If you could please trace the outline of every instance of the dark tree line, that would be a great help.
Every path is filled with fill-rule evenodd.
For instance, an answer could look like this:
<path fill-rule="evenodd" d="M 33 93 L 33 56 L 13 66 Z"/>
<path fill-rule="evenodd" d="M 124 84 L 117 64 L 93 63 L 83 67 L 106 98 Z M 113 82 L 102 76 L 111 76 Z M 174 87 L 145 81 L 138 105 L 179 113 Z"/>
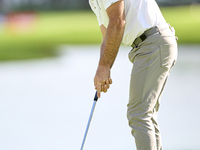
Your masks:
<path fill-rule="evenodd" d="M 200 0 L 156 0 L 160 6 L 167 6 L 182 5 L 189 5 L 193 3 L 200 3 Z"/>
<path fill-rule="evenodd" d="M 4 12 L 17 11 L 39 11 L 56 10 L 63 10 L 82 9 L 89 9 L 89 7 L 88 0 L 0 0 L 0 12 Z M 200 3 L 200 0 L 156 0 L 160 6 L 182 5 L 187 5 L 196 2 L 196 3 Z"/>
<path fill-rule="evenodd" d="M 64 10 L 81 9 L 89 9 L 89 7 L 88 0 L 0 0 L 0 12 L 15 11 L 38 11 L 55 10 Z"/>

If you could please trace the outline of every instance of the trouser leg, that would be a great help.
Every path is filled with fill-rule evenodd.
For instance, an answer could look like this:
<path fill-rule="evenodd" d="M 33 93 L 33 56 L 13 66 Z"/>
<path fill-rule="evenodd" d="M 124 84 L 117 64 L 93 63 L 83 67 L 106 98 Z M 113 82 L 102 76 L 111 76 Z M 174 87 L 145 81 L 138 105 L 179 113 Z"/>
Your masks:
<path fill-rule="evenodd" d="M 157 124 L 157 120 L 154 118 L 154 109 L 157 103 L 157 101 L 166 78 L 168 75 L 165 69 L 161 68 L 156 65 L 158 60 L 157 61 L 156 55 L 160 54 L 156 54 L 153 59 L 152 55 L 155 55 L 153 54 L 145 56 L 142 56 L 143 58 L 136 60 L 132 70 L 130 90 L 130 101 L 128 105 L 128 115 L 129 125 L 130 125 L 132 129 L 132 133 L 135 138 L 137 150 L 155 150 L 157 149 L 157 145 L 160 141 L 160 132 Z M 150 64 L 151 62 L 151 65 L 147 65 Z"/>
<path fill-rule="evenodd" d="M 158 119 L 153 119 L 158 116 L 156 115 L 158 114 L 154 114 L 154 117 L 152 118 L 152 122 L 154 126 L 155 131 L 156 145 L 156 150 L 162 150 L 162 144 L 161 135 L 159 127 L 157 120 Z"/>
<path fill-rule="evenodd" d="M 170 45 L 166 45 L 161 42 L 161 46 L 157 44 L 155 47 L 151 45 L 149 46 L 144 46 L 140 48 L 135 52 L 133 52 L 134 58 L 130 84 L 130 91 L 128 109 L 127 113 L 129 124 L 132 129 L 132 133 L 135 138 L 136 146 L 138 150 L 162 150 L 161 138 L 157 120 L 156 118 L 159 104 L 159 99 L 161 94 L 167 78 L 169 74 L 170 69 L 175 59 L 175 54 L 176 46 Z"/>
<path fill-rule="evenodd" d="M 160 104 L 160 97 L 162 93 L 164 87 L 168 77 L 166 77 L 166 79 L 164 83 L 163 87 L 158 98 L 157 103 L 153 111 L 152 123 L 153 123 L 155 130 L 156 144 L 157 150 L 162 150 L 162 142 L 160 130 L 158 123 L 158 121 L 157 116 Z"/>

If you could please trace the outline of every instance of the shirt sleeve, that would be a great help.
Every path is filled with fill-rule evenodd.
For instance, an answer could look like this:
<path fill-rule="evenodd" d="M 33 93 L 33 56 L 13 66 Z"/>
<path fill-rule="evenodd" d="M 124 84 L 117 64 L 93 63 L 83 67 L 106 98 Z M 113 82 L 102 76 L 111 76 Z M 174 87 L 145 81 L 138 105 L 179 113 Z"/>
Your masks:
<path fill-rule="evenodd" d="M 96 7 L 93 2 L 89 1 L 89 4 L 92 10 L 95 14 L 97 18 L 99 26 L 101 26 L 103 24 L 102 17 L 100 11 L 96 8 L 94 7 Z"/>
<path fill-rule="evenodd" d="M 121 0 L 102 0 L 104 5 L 105 10 L 110 6 L 116 2 Z"/>

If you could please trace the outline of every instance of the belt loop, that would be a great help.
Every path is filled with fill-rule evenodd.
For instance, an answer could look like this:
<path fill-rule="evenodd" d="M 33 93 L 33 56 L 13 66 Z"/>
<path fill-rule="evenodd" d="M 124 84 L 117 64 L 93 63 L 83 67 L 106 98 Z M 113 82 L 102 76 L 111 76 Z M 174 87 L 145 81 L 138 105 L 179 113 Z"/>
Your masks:
<path fill-rule="evenodd" d="M 161 36 L 162 34 L 160 30 L 159 26 L 156 26 L 156 30 L 158 31 Z"/>
<path fill-rule="evenodd" d="M 134 50 L 135 47 L 136 49 L 137 47 L 134 42 L 133 42 L 131 46 Z"/>

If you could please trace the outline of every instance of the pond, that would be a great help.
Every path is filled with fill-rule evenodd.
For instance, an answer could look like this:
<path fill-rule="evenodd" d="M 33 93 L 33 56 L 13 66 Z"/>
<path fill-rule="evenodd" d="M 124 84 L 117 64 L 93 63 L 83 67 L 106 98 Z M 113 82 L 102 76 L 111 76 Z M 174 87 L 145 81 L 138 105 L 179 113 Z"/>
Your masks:
<path fill-rule="evenodd" d="M 37 60 L 21 61 L 17 61 L 0 63 L 0 89 L 1 93 L 0 106 L 0 150 L 76 150 L 80 149 L 92 105 L 95 92 L 93 84 L 93 79 L 96 69 L 99 57 L 99 46 L 95 45 L 69 46 L 64 45 L 59 47 L 60 56 L 56 58 L 49 58 Z M 199 117 L 200 113 L 200 98 L 199 94 L 200 86 L 200 46 L 180 45 L 179 52 L 178 62 L 172 70 L 161 99 L 161 103 L 159 115 L 159 120 L 163 141 L 163 146 L 165 150 L 195 150 L 200 149 L 200 129 L 200 121 Z M 103 94 L 97 103 L 84 148 L 86 150 L 136 150 L 134 140 L 131 134 L 126 117 L 126 106 L 128 102 L 128 92 L 131 69 L 132 65 L 129 61 L 127 56 L 130 48 L 122 46 L 118 55 L 111 74 L 113 82 L 107 94 Z"/>

